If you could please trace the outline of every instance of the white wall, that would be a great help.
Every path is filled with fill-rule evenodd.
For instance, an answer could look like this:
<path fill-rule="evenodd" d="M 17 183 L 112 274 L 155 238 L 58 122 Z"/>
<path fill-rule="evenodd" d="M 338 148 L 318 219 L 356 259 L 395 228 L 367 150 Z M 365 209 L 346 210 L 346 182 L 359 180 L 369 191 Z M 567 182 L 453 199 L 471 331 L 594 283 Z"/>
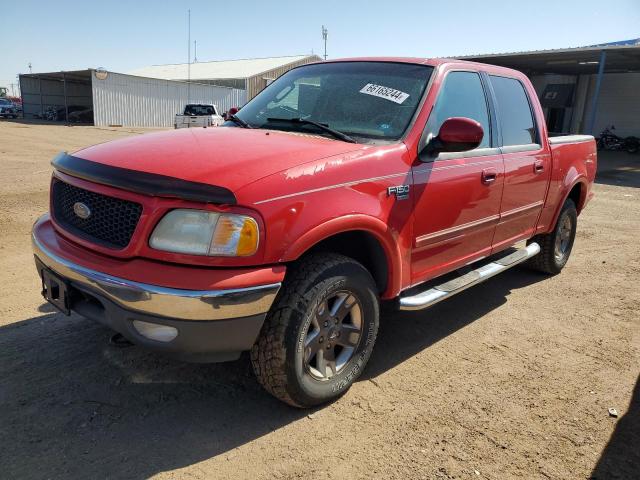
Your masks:
<path fill-rule="evenodd" d="M 95 72 L 92 73 L 94 116 L 94 124 L 103 126 L 114 125 L 146 127 L 173 127 L 175 113 L 181 113 L 186 103 L 198 103 L 215 104 L 221 112 L 235 106 L 240 106 L 246 104 L 246 91 L 209 85 L 193 84 L 189 85 L 185 82 L 146 78 L 109 72 L 105 80 L 96 79 Z"/>
<path fill-rule="evenodd" d="M 616 128 L 615 133 L 621 136 L 640 136 L 640 73 L 612 73 L 603 75 L 596 114 L 596 119 L 593 132 L 596 136 L 607 126 L 613 124 Z M 591 111 L 591 99 L 595 91 L 596 75 L 592 75 L 588 91 L 588 97 L 582 128 L 587 129 Z"/>

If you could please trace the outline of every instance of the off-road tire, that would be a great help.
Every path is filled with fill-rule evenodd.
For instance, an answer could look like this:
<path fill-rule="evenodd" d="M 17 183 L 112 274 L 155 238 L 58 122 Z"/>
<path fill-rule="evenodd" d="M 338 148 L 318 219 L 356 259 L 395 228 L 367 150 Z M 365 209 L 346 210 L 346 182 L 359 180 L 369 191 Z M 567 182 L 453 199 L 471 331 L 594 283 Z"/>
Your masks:
<path fill-rule="evenodd" d="M 375 283 L 369 272 L 359 263 L 348 257 L 331 253 L 315 253 L 304 257 L 290 267 L 282 287 L 265 321 L 258 339 L 251 351 L 251 361 L 255 375 L 262 386 L 275 397 L 295 407 L 307 408 L 331 401 L 343 395 L 362 372 L 370 357 L 377 334 L 379 323 L 379 302 Z M 317 318 L 317 308 L 333 292 L 351 291 L 359 303 L 362 322 L 359 344 L 342 369 L 329 378 L 322 380 L 314 379 L 305 366 L 305 352 L 304 343 L 312 321 Z"/>
<path fill-rule="evenodd" d="M 568 260 L 571 253 L 577 229 L 577 212 L 575 204 L 572 199 L 567 199 L 562 207 L 553 231 L 547 234 L 538 235 L 529 240 L 528 244 L 534 242 L 540 245 L 541 251 L 527 262 L 527 266 L 531 268 L 548 274 L 555 275 L 561 272 Z M 571 222 L 571 230 L 566 249 L 560 259 L 556 254 L 556 241 L 561 234 L 562 226 L 567 219 Z"/>

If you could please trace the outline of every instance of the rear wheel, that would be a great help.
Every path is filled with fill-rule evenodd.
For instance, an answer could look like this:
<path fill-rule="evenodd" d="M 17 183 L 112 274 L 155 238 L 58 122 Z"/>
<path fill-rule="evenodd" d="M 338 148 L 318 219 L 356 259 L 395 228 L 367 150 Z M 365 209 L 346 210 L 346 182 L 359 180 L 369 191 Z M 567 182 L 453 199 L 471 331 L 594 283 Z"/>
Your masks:
<path fill-rule="evenodd" d="M 361 373 L 369 359 L 378 330 L 379 308 L 375 284 L 369 272 L 355 260 L 337 254 L 312 254 L 293 266 L 272 309 L 268 315 L 259 338 L 251 351 L 251 359 L 254 371 L 261 385 L 278 399 L 297 407 L 310 407 L 333 400 L 345 393 Z"/>
<path fill-rule="evenodd" d="M 577 212 L 575 204 L 572 199 L 567 199 L 564 204 L 561 210 L 554 230 L 548 234 L 538 235 L 532 238 L 529 243 L 534 242 L 538 243 L 541 248 L 540 253 L 529 260 L 528 265 L 537 270 L 550 274 L 558 274 L 566 264 L 570 256 L 575 238 L 577 227 Z"/>

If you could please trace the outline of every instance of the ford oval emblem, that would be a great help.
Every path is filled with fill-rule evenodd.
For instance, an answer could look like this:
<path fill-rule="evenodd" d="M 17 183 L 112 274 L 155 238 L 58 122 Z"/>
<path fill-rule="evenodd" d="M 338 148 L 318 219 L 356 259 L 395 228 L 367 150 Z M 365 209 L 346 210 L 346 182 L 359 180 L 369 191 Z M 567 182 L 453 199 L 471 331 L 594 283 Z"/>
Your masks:
<path fill-rule="evenodd" d="M 73 210 L 76 216 L 82 219 L 88 219 L 91 215 L 91 211 L 89 207 L 85 204 L 81 202 L 76 202 L 73 206 Z"/>

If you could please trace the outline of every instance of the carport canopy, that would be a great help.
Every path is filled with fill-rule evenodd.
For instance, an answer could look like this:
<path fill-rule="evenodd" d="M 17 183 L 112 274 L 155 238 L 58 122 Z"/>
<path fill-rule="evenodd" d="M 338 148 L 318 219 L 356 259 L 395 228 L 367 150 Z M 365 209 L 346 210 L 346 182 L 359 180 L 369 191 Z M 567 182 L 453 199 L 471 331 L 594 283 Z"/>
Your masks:
<path fill-rule="evenodd" d="M 512 68 L 521 71 L 530 77 L 543 74 L 580 75 L 597 74 L 595 90 L 591 102 L 590 116 L 588 123 L 587 131 L 593 133 L 601 84 L 604 73 L 640 73 L 640 38 L 589 46 L 563 49 L 477 55 L 456 57 L 460 59 L 474 61 Z"/>
<path fill-rule="evenodd" d="M 20 74 L 20 86 L 23 99 L 23 107 L 25 116 L 42 115 L 48 107 L 65 109 L 64 117 L 66 121 L 70 107 L 82 106 L 88 108 L 92 108 L 91 69 L 86 70 Z"/>
<path fill-rule="evenodd" d="M 628 41 L 633 44 L 617 45 L 624 42 L 566 49 L 533 51 L 527 52 L 504 53 L 458 57 L 459 59 L 475 61 L 513 68 L 521 71 L 529 76 L 548 73 L 577 75 L 598 73 L 603 52 L 605 56 L 604 72 L 611 73 L 640 72 L 640 39 Z"/>

